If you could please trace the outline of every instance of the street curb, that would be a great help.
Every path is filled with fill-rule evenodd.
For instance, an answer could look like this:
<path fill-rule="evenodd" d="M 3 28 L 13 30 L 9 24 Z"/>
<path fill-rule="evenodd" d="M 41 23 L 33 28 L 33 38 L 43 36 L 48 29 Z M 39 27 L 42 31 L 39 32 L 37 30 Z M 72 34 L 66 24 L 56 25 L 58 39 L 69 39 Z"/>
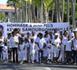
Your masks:
<path fill-rule="evenodd" d="M 52 68 L 50 67 L 59 68 L 66 68 L 73 69 L 77 69 L 77 65 L 68 65 L 56 64 L 58 65 L 54 64 L 0 64 L 0 67 L 4 66 L 3 67 L 7 66 L 11 66 L 15 67 L 13 66 L 18 67 L 20 66 L 25 67 L 49 67 Z"/>

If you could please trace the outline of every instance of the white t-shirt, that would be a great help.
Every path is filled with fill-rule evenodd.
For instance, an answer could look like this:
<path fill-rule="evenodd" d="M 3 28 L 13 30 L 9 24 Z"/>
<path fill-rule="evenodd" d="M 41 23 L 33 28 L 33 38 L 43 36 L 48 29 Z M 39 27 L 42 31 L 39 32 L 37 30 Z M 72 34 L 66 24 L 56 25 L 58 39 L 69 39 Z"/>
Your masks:
<path fill-rule="evenodd" d="M 77 50 L 77 39 L 75 39 L 73 40 L 74 50 Z"/>
<path fill-rule="evenodd" d="M 54 45 L 55 43 L 56 47 L 60 47 L 61 40 L 59 39 L 61 38 L 58 38 L 54 40 Z"/>
<path fill-rule="evenodd" d="M 44 43 L 46 43 L 45 38 L 41 38 L 43 39 L 40 39 L 39 46 L 40 50 L 41 48 L 42 50 Z"/>
<path fill-rule="evenodd" d="M 4 37 L 3 35 L 0 39 L 0 43 L 1 41 L 0 46 L 4 46 Z"/>
<path fill-rule="evenodd" d="M 30 52 L 31 54 L 35 54 L 35 43 L 30 43 Z"/>
<path fill-rule="evenodd" d="M 19 45 L 21 51 L 22 50 L 23 50 L 25 46 L 24 47 L 24 43 Z"/>
<path fill-rule="evenodd" d="M 72 46 L 72 41 L 70 40 L 66 42 L 66 49 L 64 50 L 68 51 L 72 51 L 71 44 Z"/>
<path fill-rule="evenodd" d="M 24 43 L 25 48 L 30 47 L 30 45 L 27 41 L 27 43 Z"/>
<path fill-rule="evenodd" d="M 66 45 L 68 39 L 66 38 L 68 37 L 63 36 L 62 44 L 65 45 Z"/>
<path fill-rule="evenodd" d="M 17 35 L 16 35 L 12 38 L 14 38 L 15 46 L 13 47 L 18 47 L 19 40 L 19 36 Z"/>

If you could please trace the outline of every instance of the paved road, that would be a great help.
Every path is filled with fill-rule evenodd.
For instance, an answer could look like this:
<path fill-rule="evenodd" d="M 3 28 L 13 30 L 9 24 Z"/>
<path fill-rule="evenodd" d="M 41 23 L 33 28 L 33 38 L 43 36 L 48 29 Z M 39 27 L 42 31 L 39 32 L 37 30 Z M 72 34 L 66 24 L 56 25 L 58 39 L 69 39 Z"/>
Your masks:
<path fill-rule="evenodd" d="M 0 70 L 77 70 L 77 66 L 75 65 L 53 65 L 39 64 L 0 64 Z"/>

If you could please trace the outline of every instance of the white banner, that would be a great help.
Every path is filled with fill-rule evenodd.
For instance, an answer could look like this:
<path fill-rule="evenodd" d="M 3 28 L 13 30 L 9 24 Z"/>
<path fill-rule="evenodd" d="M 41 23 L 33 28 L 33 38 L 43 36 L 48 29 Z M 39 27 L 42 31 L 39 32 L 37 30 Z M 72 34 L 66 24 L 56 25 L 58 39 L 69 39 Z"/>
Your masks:
<path fill-rule="evenodd" d="M 69 29 L 70 25 L 69 27 L 69 23 L 46 23 L 48 24 L 44 23 L 45 24 L 39 23 L 0 23 L 1 27 L 2 25 L 4 29 L 4 35 L 7 35 L 8 32 L 10 32 L 15 28 L 19 28 L 22 33 L 23 31 L 23 33 L 27 31 L 45 31 L 55 29 L 64 30 Z"/>

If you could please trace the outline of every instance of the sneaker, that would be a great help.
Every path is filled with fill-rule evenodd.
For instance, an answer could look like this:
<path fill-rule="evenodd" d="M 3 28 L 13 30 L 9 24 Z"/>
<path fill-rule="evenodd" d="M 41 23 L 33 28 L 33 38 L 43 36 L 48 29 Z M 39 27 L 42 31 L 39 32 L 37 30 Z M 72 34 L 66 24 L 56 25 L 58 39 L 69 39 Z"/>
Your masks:
<path fill-rule="evenodd" d="M 23 61 L 21 61 L 20 64 L 23 64 Z"/>
<path fill-rule="evenodd" d="M 32 64 L 34 64 L 34 61 L 32 61 Z"/>

